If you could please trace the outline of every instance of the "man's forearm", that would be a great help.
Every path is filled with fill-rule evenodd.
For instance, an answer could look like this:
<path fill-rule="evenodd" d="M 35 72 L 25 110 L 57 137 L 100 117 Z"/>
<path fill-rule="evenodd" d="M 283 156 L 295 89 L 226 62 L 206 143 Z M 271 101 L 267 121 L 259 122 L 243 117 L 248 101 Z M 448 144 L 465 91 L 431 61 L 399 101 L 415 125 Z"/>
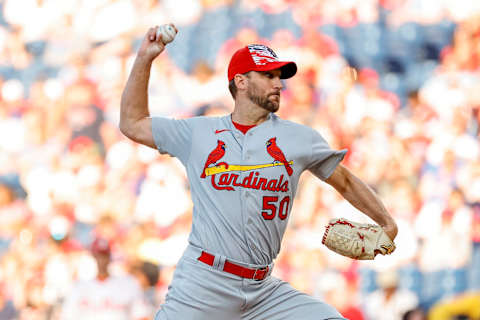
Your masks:
<path fill-rule="evenodd" d="M 121 98 L 120 125 L 120 130 L 127 135 L 137 121 L 150 116 L 148 108 L 148 86 L 152 61 L 151 61 L 140 56 L 137 56 L 133 66 Z"/>
<path fill-rule="evenodd" d="M 349 187 L 345 191 L 343 195 L 352 205 L 369 216 L 371 218 L 378 223 L 383 226 L 389 223 L 391 218 L 383 204 L 379 198 L 370 187 L 363 182 L 359 179 L 353 176 L 348 179 L 350 179 Z"/>
<path fill-rule="evenodd" d="M 397 226 L 393 219 L 388 212 L 380 199 L 372 189 L 362 181 L 354 175 L 346 168 L 342 166 L 335 172 L 336 176 L 332 184 L 337 191 L 356 208 L 368 216 L 385 229 L 386 232 L 392 239 L 396 237 L 397 233 Z"/>

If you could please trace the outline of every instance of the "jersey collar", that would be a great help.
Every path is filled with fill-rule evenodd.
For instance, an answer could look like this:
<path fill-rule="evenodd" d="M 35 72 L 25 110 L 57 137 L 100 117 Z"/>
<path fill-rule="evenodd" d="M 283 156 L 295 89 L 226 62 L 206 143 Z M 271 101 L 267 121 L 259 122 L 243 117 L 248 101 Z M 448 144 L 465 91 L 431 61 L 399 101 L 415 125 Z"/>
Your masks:
<path fill-rule="evenodd" d="M 231 114 L 224 116 L 222 120 L 224 121 L 223 122 L 227 128 L 233 131 L 237 131 L 238 129 L 234 126 L 231 118 Z M 269 113 L 267 119 L 262 123 L 258 125 L 251 129 L 252 130 L 256 128 L 264 125 L 268 123 L 269 123 L 277 118 L 278 118 L 278 116 L 272 113 Z"/>

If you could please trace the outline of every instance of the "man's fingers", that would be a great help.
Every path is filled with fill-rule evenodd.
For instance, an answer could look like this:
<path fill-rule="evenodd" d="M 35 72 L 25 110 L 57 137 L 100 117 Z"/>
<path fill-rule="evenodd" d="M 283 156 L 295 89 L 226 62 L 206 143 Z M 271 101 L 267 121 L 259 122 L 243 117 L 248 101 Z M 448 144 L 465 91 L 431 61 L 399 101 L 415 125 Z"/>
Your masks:
<path fill-rule="evenodd" d="M 178 28 L 177 30 L 176 26 L 172 23 L 169 24 L 175 29 L 176 33 L 178 33 Z"/>
<path fill-rule="evenodd" d="M 147 33 L 148 38 L 150 41 L 154 41 L 156 36 L 156 29 L 158 28 L 154 27 L 156 28 L 149 28 L 148 32 Z"/>

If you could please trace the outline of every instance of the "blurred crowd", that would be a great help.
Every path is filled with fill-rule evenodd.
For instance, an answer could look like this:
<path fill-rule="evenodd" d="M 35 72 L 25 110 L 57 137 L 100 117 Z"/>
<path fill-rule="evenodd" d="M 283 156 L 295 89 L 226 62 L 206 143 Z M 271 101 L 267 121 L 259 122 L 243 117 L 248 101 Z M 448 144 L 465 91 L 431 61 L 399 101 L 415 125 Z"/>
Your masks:
<path fill-rule="evenodd" d="M 234 106 L 227 89 L 226 67 L 233 51 L 248 43 L 266 43 L 282 58 L 296 61 L 300 70 L 295 77 L 285 83 L 279 116 L 317 128 L 333 148 L 349 148 L 344 164 L 376 191 L 400 226 L 395 254 L 368 262 L 354 261 L 332 253 L 320 244 L 325 224 L 331 218 L 340 216 L 363 222 L 369 221 L 333 190 L 307 172 L 302 177 L 281 252 L 275 264 L 274 274 L 301 290 L 335 305 L 348 319 L 359 320 L 448 319 L 479 319 L 480 295 L 480 1 L 389 0 L 309 1 L 277 0 L 0 0 L 0 319 L 61 319 L 66 299 L 79 284 L 99 277 L 98 261 L 90 249 L 95 238 L 107 239 L 111 245 L 108 276 L 129 278 L 131 286 L 142 292 L 143 313 L 131 313 L 132 320 L 151 318 L 163 299 L 176 264 L 186 244 L 191 222 L 192 204 L 184 169 L 177 160 L 127 140 L 118 130 L 120 97 L 140 41 L 149 27 L 173 21 L 180 33 L 153 65 L 149 90 L 151 115 L 179 117 L 228 114 Z M 375 26 L 375 30 L 392 31 L 409 25 L 422 28 L 446 23 L 453 28 L 448 38 L 428 39 L 437 44 L 438 55 L 414 57 L 429 60 L 429 69 L 421 69 L 423 79 L 406 87 L 392 86 L 392 80 L 403 83 L 403 73 L 351 58 L 351 49 L 334 33 L 327 34 L 332 25 L 346 34 L 357 27 Z M 377 38 L 378 52 L 384 53 L 383 38 Z M 408 63 L 409 42 L 405 42 L 406 58 L 397 63 Z M 451 302 L 464 297 L 468 303 Z"/>

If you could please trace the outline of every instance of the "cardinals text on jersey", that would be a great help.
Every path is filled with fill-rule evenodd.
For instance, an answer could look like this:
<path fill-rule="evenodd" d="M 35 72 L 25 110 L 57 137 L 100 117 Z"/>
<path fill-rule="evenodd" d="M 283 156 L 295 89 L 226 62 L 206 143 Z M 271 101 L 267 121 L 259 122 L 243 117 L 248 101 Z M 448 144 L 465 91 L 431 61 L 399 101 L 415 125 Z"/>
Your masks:
<path fill-rule="evenodd" d="M 276 192 L 289 192 L 288 181 L 283 174 L 278 178 L 269 179 L 261 176 L 258 170 L 275 166 L 284 166 L 287 173 L 290 177 L 293 173 L 292 165 L 294 161 L 288 161 L 280 148 L 276 142 L 276 137 L 272 137 L 266 143 L 266 152 L 273 158 L 274 162 L 270 163 L 254 165 L 230 165 L 225 162 L 219 162 L 225 154 L 227 147 L 223 141 L 217 139 L 217 146 L 209 153 L 200 178 L 205 178 L 211 175 L 211 184 L 217 190 L 222 190 L 233 191 L 237 187 L 248 188 L 260 190 L 266 190 Z M 234 171 L 251 171 L 249 175 L 241 179 L 239 174 L 229 173 Z"/>

